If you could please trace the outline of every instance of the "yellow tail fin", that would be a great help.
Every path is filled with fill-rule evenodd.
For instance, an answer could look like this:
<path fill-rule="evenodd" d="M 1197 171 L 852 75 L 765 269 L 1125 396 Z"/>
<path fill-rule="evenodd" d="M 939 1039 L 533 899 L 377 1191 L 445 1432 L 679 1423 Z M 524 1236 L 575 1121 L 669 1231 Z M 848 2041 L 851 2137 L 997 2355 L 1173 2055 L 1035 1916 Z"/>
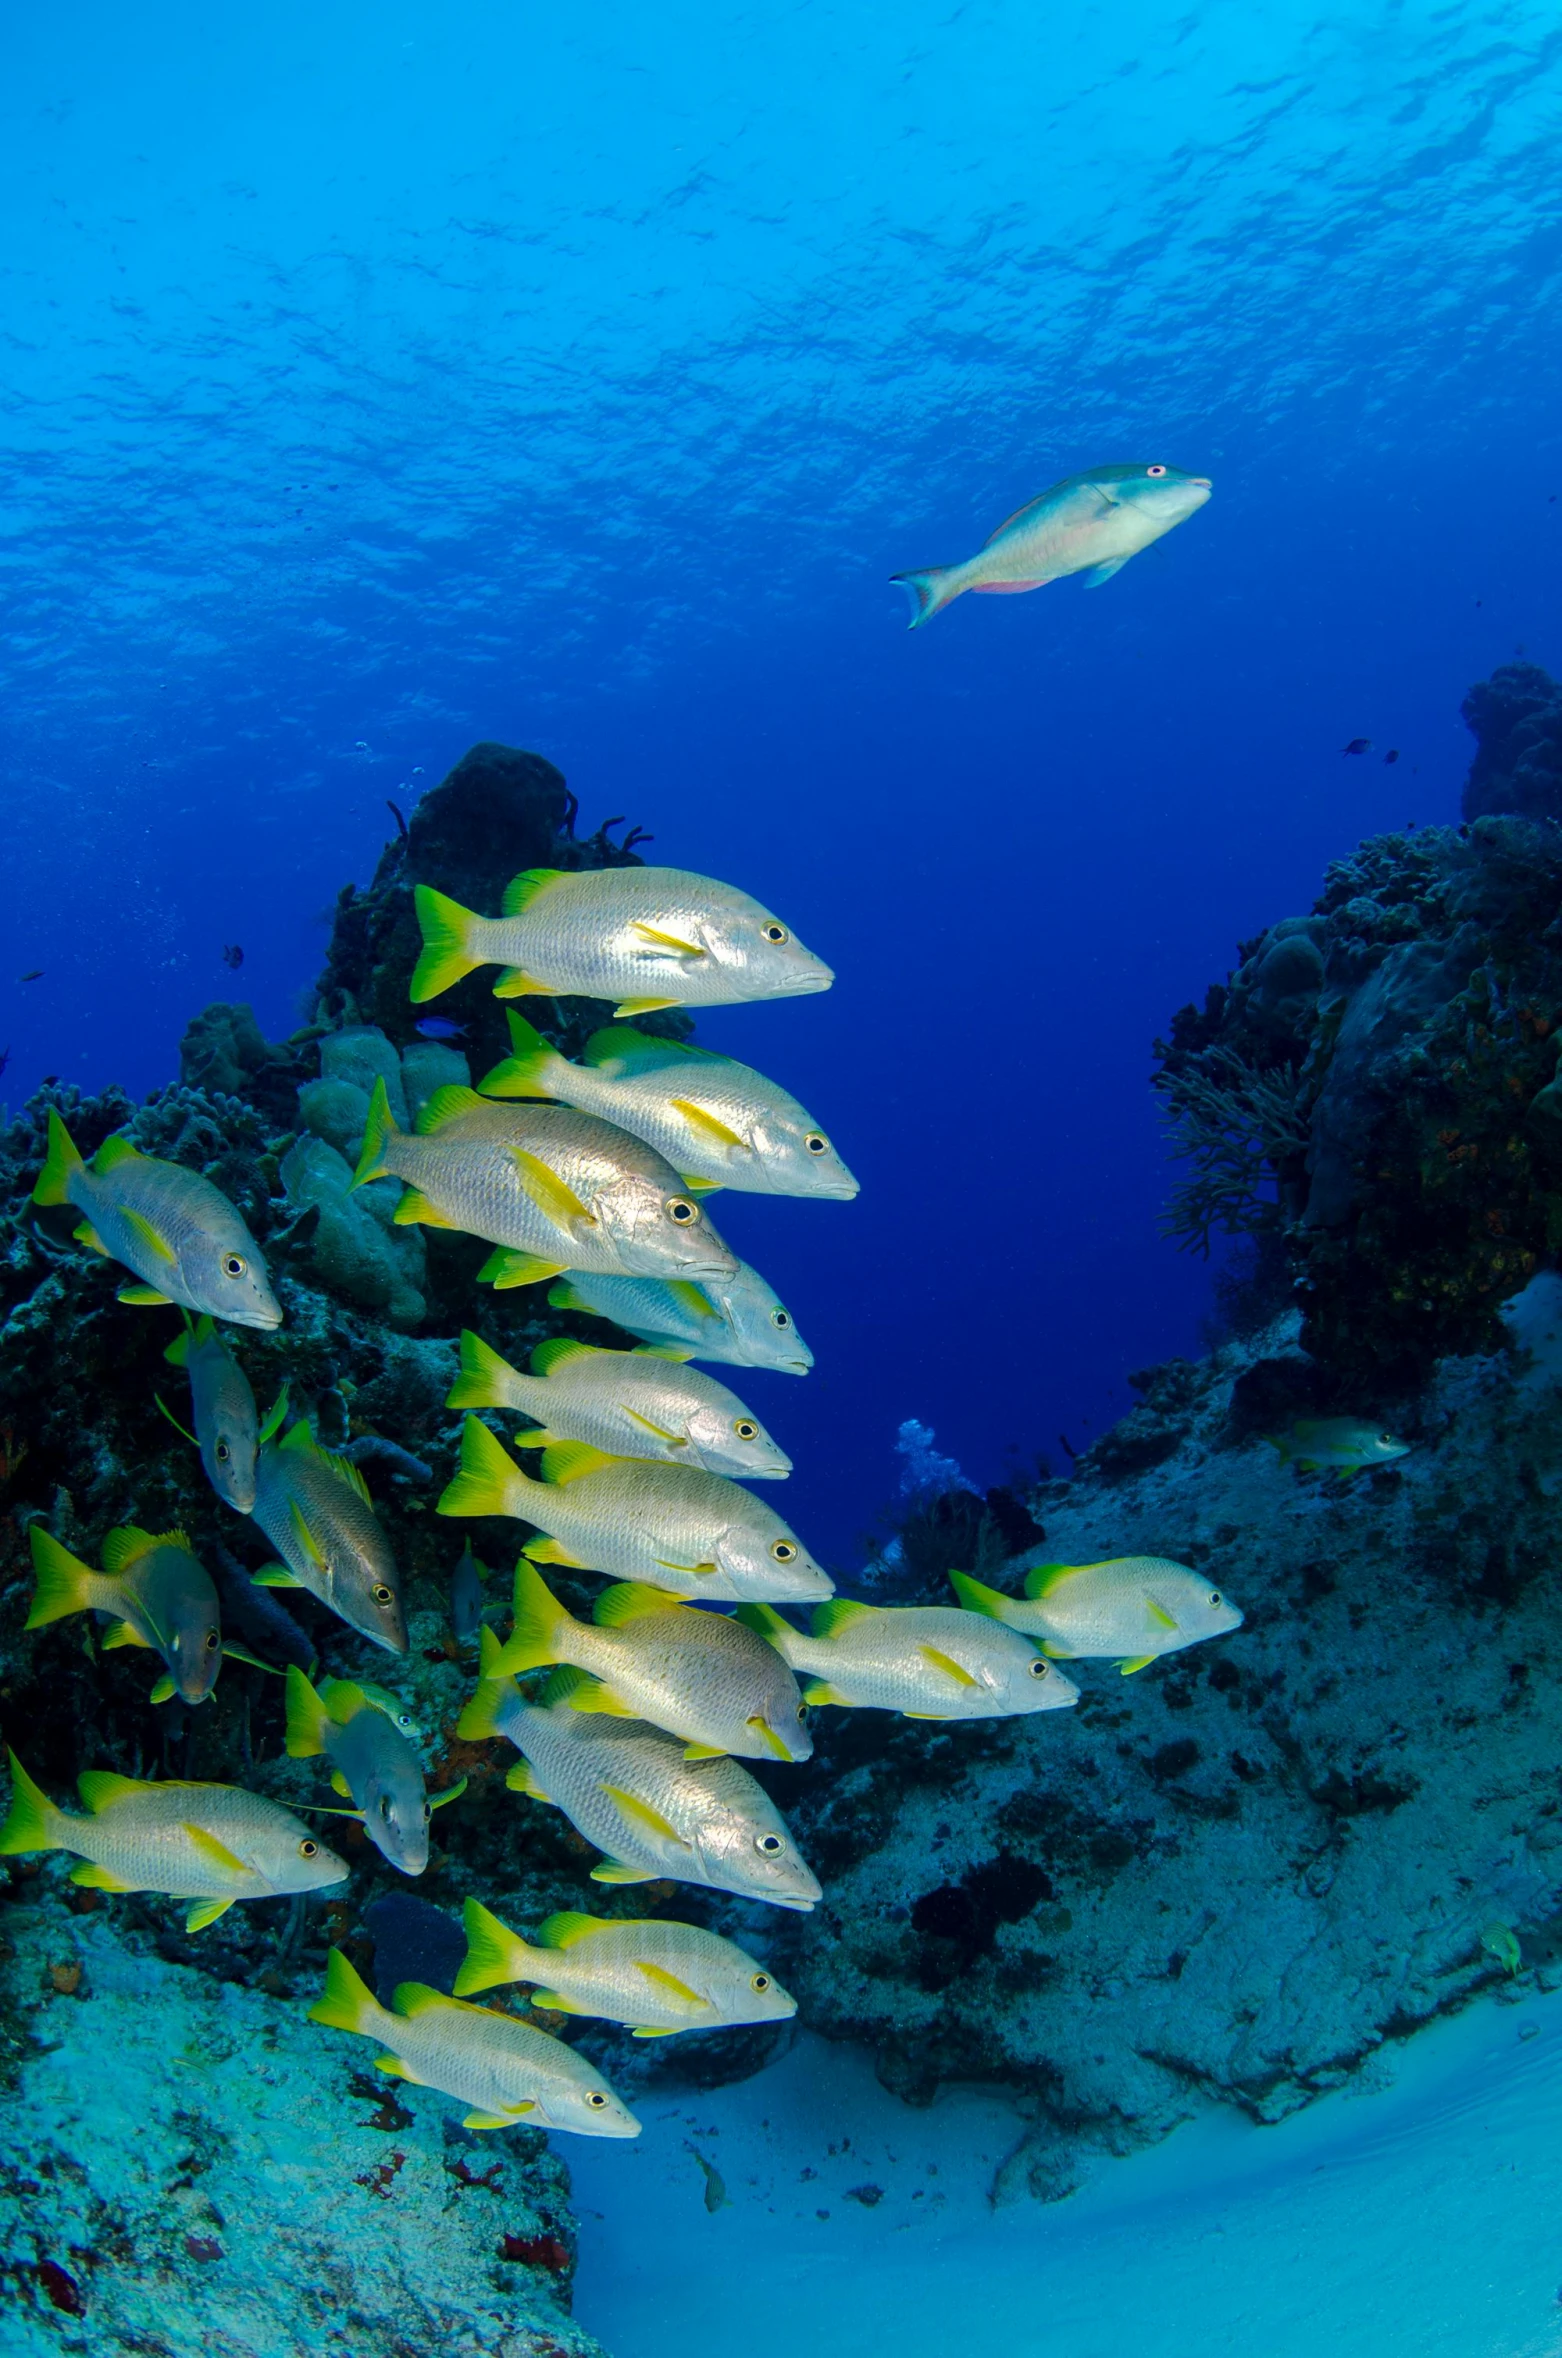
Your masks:
<path fill-rule="evenodd" d="M 92 1601 L 92 1585 L 100 1577 L 66 1550 L 43 1526 L 35 1522 L 30 1528 L 29 1537 L 36 1582 L 34 1598 L 24 1627 L 30 1631 L 86 1609 Z"/>
<path fill-rule="evenodd" d="M 326 1736 L 333 1723 L 327 1707 L 302 1670 L 295 1664 L 289 1664 L 286 1673 L 286 1752 L 291 1757 L 311 1757 L 326 1750 Z"/>
<path fill-rule="evenodd" d="M 500 1407 L 515 1405 L 510 1385 L 518 1380 L 518 1372 L 495 1350 L 470 1330 L 463 1330 L 460 1340 L 460 1374 L 447 1397 L 446 1406 L 452 1408 Z"/>
<path fill-rule="evenodd" d="M 447 1515 L 478 1515 L 525 1516 L 527 1494 L 545 1495 L 541 1486 L 531 1483 L 490 1430 L 476 1418 L 468 1415 L 463 1426 L 459 1470 L 439 1499 L 437 1511 Z"/>
<path fill-rule="evenodd" d="M 342 1951 L 334 1947 L 328 1954 L 325 1989 L 320 2000 L 308 2010 L 308 2018 L 316 2023 L 374 2036 L 385 2022 L 386 2014 Z"/>
<path fill-rule="evenodd" d="M 514 1594 L 514 1625 L 495 1662 L 495 1672 L 512 1673 L 559 1663 L 563 1658 L 560 1645 L 573 1619 L 554 1597 L 531 1563 L 523 1557 L 517 1564 Z"/>
<path fill-rule="evenodd" d="M 18 1855 L 67 1847 L 62 1835 L 66 1817 L 28 1776 L 14 1752 L 7 1751 L 12 1781 L 11 1805 L 0 1831 L 0 1855 Z"/>
<path fill-rule="evenodd" d="M 456 1975 L 452 1992 L 458 1999 L 491 1987 L 531 1978 L 527 1968 L 532 1956 L 527 1943 L 472 1897 L 464 1902 L 463 1921 L 468 1944 L 466 1956 Z"/>
<path fill-rule="evenodd" d="M 48 1114 L 48 1142 L 45 1164 L 32 1192 L 32 1201 L 39 1206 L 58 1206 L 69 1201 L 68 1186 L 71 1175 L 83 1167 L 83 1159 L 58 1113 L 51 1107 Z"/>
<path fill-rule="evenodd" d="M 452 899 L 427 886 L 416 886 L 414 899 L 424 945 L 412 978 L 410 998 L 420 1004 L 445 992 L 487 960 L 471 952 L 472 931 L 482 920 Z"/>
<path fill-rule="evenodd" d="M 389 1105 L 384 1076 L 377 1076 L 372 1094 L 362 1150 L 352 1183 L 354 1188 L 388 1175 L 383 1158 L 389 1139 L 400 1134 Z"/>

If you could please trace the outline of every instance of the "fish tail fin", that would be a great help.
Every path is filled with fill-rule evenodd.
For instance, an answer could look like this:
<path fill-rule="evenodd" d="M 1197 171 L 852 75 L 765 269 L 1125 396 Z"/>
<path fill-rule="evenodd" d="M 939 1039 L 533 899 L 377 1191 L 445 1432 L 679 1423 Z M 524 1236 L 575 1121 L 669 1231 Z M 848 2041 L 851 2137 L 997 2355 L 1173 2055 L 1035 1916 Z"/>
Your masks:
<path fill-rule="evenodd" d="M 12 1783 L 10 1809 L 0 1829 L 0 1855 L 18 1855 L 66 1847 L 61 1832 L 64 1816 L 27 1774 L 14 1752 L 7 1750 Z"/>
<path fill-rule="evenodd" d="M 384 1076 L 377 1076 L 374 1084 L 361 1154 L 352 1183 L 354 1189 L 372 1180 L 389 1175 L 383 1158 L 390 1139 L 400 1134 L 389 1104 Z"/>
<path fill-rule="evenodd" d="M 481 1671 L 479 1681 L 458 1719 L 457 1734 L 462 1741 L 481 1741 L 500 1734 L 500 1707 L 517 1692 L 509 1675 L 499 1667 L 502 1648 L 496 1634 L 485 1625 L 479 1635 Z"/>
<path fill-rule="evenodd" d="M 327 1733 L 332 1723 L 326 1706 L 306 1675 L 296 1664 L 289 1664 L 286 1673 L 286 1725 L 285 1748 L 289 1757 L 310 1757 L 325 1751 Z"/>
<path fill-rule="evenodd" d="M 446 1406 L 452 1408 L 502 1407 L 515 1405 L 510 1386 L 519 1381 L 518 1372 L 495 1350 L 471 1330 L 463 1330 L 460 1340 L 460 1372 L 447 1397 Z"/>
<path fill-rule="evenodd" d="M 460 1451 L 460 1469 L 439 1498 L 437 1512 L 454 1516 L 481 1515 L 524 1516 L 526 1495 L 546 1496 L 544 1488 L 531 1482 L 488 1428 L 469 1414 L 463 1427 Z"/>
<path fill-rule="evenodd" d="M 913 609 L 908 628 L 914 629 L 922 625 L 959 595 L 965 585 L 958 577 L 961 567 L 931 567 L 892 575 L 891 580 L 905 588 L 912 601 Z"/>
<path fill-rule="evenodd" d="M 101 1576 L 75 1557 L 37 1522 L 30 1527 L 29 1537 L 36 1584 L 32 1604 L 24 1627 L 30 1631 L 89 1608 L 95 1601 L 93 1587 L 103 1585 Z"/>
<path fill-rule="evenodd" d="M 486 961 L 472 950 L 473 933 L 483 920 L 459 903 L 429 886 L 418 884 L 413 895 L 424 944 L 412 978 L 409 997 L 417 1004 L 441 995 Z"/>
<path fill-rule="evenodd" d="M 517 1564 L 514 1594 L 514 1619 L 512 1631 L 494 1662 L 494 1671 L 510 1673 L 557 1664 L 564 1658 L 560 1648 L 567 1642 L 566 1633 L 573 1626 L 572 1618 L 554 1597 L 530 1561 L 523 1557 Z"/>
<path fill-rule="evenodd" d="M 456 1974 L 452 1992 L 458 1999 L 491 1987 L 531 1978 L 528 1967 L 535 1959 L 530 1944 L 514 1933 L 476 1899 L 469 1897 L 463 1905 L 463 1923 L 468 1945 L 465 1958 Z"/>
<path fill-rule="evenodd" d="M 526 1019 L 510 1009 L 507 1014 L 512 1050 L 479 1084 L 485 1095 L 514 1098 L 548 1098 L 556 1095 L 556 1083 L 568 1067 L 568 1060 L 561 1056 Z"/>
<path fill-rule="evenodd" d="M 48 1139 L 45 1163 L 32 1192 L 32 1203 L 43 1207 L 63 1205 L 69 1200 L 69 1182 L 73 1174 L 84 1166 L 83 1159 L 58 1112 L 52 1106 L 48 1113 Z"/>
<path fill-rule="evenodd" d="M 1008 1619 L 1007 1609 L 1013 1601 L 1006 1594 L 980 1582 L 970 1575 L 959 1571 L 951 1571 L 948 1576 L 960 1605 L 970 1611 L 1000 1621 Z"/>
<path fill-rule="evenodd" d="M 328 1952 L 325 1988 L 321 1998 L 308 2010 L 308 2019 L 327 2026 L 374 2036 L 385 2022 L 386 2014 L 344 1953 L 337 1947 Z"/>

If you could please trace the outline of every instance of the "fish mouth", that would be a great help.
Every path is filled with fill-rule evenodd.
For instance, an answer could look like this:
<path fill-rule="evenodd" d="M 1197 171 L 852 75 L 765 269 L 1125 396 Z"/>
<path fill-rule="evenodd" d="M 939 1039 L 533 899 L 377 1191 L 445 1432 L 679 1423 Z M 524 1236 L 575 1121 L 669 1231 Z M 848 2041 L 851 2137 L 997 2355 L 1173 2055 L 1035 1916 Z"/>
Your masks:
<path fill-rule="evenodd" d="M 829 989 L 835 980 L 834 971 L 818 960 L 812 967 L 801 971 L 789 970 L 768 987 L 764 994 L 768 998 L 774 998 L 813 994 Z"/>
<path fill-rule="evenodd" d="M 224 1308 L 213 1314 L 216 1318 L 225 1323 L 261 1331 L 275 1331 L 281 1328 L 284 1322 L 284 1314 L 280 1306 L 268 1310 L 260 1309 L 245 1311 Z"/>

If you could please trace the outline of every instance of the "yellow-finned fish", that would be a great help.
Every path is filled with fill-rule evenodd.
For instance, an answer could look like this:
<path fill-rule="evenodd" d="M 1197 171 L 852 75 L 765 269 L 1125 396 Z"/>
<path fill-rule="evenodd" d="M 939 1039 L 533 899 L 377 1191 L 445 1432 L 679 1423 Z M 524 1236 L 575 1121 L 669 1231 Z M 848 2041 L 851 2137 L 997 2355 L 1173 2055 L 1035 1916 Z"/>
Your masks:
<path fill-rule="evenodd" d="M 258 1447 L 277 1432 L 286 1413 L 287 1389 L 285 1384 L 262 1425 L 252 1389 L 211 1318 L 202 1315 L 164 1351 L 165 1360 L 184 1369 L 190 1382 L 194 1433 L 185 1435 L 197 1445 L 207 1477 L 218 1496 L 238 1513 L 251 1514 L 255 1501 L 255 1470 Z M 156 1403 L 177 1430 L 185 1431 L 159 1396 Z"/>
<path fill-rule="evenodd" d="M 823 1894 L 774 1803 L 740 1762 L 728 1756 L 688 1761 L 682 1743 L 644 1722 L 577 1713 L 564 1702 L 545 1707 L 527 1701 L 498 1664 L 502 1650 L 492 1630 L 480 1636 L 482 1677 L 458 1722 L 458 1736 L 472 1742 L 502 1735 L 524 1756 L 507 1774 L 509 1788 L 556 1808 L 606 1857 L 590 1873 L 595 1882 L 614 1886 L 669 1878 L 798 1911 L 811 1910 Z"/>
<path fill-rule="evenodd" d="M 955 565 L 915 570 L 890 577 L 907 589 L 914 605 L 910 628 L 919 627 L 964 592 L 1007 594 L 1029 591 L 1074 573 L 1086 573 L 1086 587 L 1100 587 L 1134 556 L 1207 502 L 1213 486 L 1208 478 L 1190 476 L 1164 463 L 1108 464 L 1062 480 L 1008 518 L 975 557 Z"/>
<path fill-rule="evenodd" d="M 1283 1463 L 1293 1463 L 1303 1470 L 1330 1470 L 1345 1480 L 1363 1469 L 1385 1465 L 1409 1454 L 1411 1447 L 1373 1424 L 1352 1416 L 1320 1419 L 1298 1419 L 1284 1434 L 1265 1436 Z"/>
<path fill-rule="evenodd" d="M 75 1557 L 36 1521 L 28 1531 L 37 1587 L 25 1627 L 35 1629 L 89 1609 L 110 1616 L 114 1625 L 101 1638 L 105 1650 L 126 1646 L 147 1647 L 161 1655 L 167 1674 L 151 1691 L 154 1703 L 176 1695 L 188 1705 L 200 1704 L 210 1695 L 223 1659 L 219 1601 L 212 1581 L 181 1530 L 155 1535 L 132 1526 L 110 1531 L 103 1544 L 103 1571 L 96 1572 Z"/>
<path fill-rule="evenodd" d="M 295 1664 L 286 1673 L 286 1751 L 291 1758 L 324 1755 L 331 1765 L 333 1790 L 357 1806 L 339 1814 L 359 1816 L 370 1839 L 390 1863 L 409 1876 L 421 1875 L 428 1865 L 430 1809 L 456 1799 L 465 1787 L 465 1778 L 430 1801 L 420 1761 L 393 1698 L 349 1680 L 325 1679 L 318 1690 Z"/>
<path fill-rule="evenodd" d="M 815 1364 L 812 1351 L 799 1334 L 791 1314 L 755 1270 L 740 1261 L 735 1276 L 698 1283 L 586 1275 L 577 1271 L 549 1290 L 550 1305 L 605 1318 L 659 1350 L 710 1363 L 750 1366 L 803 1375 Z"/>
<path fill-rule="evenodd" d="M 963 1607 L 1026 1633 L 1055 1658 L 1117 1657 L 1125 1676 L 1157 1659 L 1241 1627 L 1243 1612 L 1205 1577 L 1171 1560 L 1131 1556 L 1082 1566 L 1042 1565 L 1027 1572 L 1023 1601 L 984 1585 L 962 1572 L 949 1576 Z"/>
<path fill-rule="evenodd" d="M 529 1542 L 524 1552 L 537 1562 L 599 1572 L 704 1601 L 808 1601 L 832 1595 L 833 1584 L 781 1517 L 750 1491 L 699 1468 L 608 1456 L 582 1442 L 557 1442 L 543 1451 L 541 1483 L 526 1476 L 487 1427 L 470 1415 L 463 1426 L 460 1467 L 437 1504 L 445 1515 L 507 1515 L 536 1524 L 547 1537 Z"/>
<path fill-rule="evenodd" d="M 638 866 L 575 872 L 536 868 L 517 875 L 505 890 L 500 918 L 484 918 L 423 884 L 414 889 L 424 946 L 410 988 L 414 1003 L 432 999 L 484 964 L 501 965 L 495 996 L 576 995 L 614 1002 L 621 1018 L 671 1006 L 710 1006 L 798 996 L 828 989 L 832 970 L 805 948 L 769 910 L 733 886 L 678 869 Z"/>
<path fill-rule="evenodd" d="M 308 2013 L 313 2022 L 378 2039 L 387 2050 L 378 2060 L 378 2068 L 411 2084 L 429 2087 L 472 2107 L 463 2117 L 466 2128 L 486 2130 L 524 2126 L 598 2136 L 634 2137 L 641 2125 L 589 2062 L 563 2041 L 500 2012 L 447 1997 L 424 1985 L 408 1982 L 394 1990 L 395 2012 L 380 2005 L 339 1948 L 328 1953 L 325 1992 Z"/>
<path fill-rule="evenodd" d="M 319 1448 L 306 1420 L 291 1428 L 281 1441 L 261 1449 L 257 1465 L 257 1493 L 253 1518 L 287 1567 L 256 1575 L 257 1585 L 304 1588 L 355 1629 L 396 1654 L 408 1651 L 398 1568 L 384 1532 L 375 1515 L 364 1475 L 350 1461 Z"/>
<path fill-rule="evenodd" d="M 47 1158 L 31 1198 L 40 1207 L 72 1205 L 84 1215 L 75 1236 L 83 1244 L 130 1269 L 142 1283 L 121 1289 L 119 1300 L 140 1305 L 170 1303 L 238 1325 L 269 1330 L 281 1326 L 283 1313 L 271 1289 L 264 1259 L 238 1210 L 208 1179 L 180 1165 L 144 1155 L 123 1135 L 107 1139 L 89 1163 L 82 1159 L 57 1111 L 49 1109 Z"/>
<path fill-rule="evenodd" d="M 734 1943 L 707 1930 L 672 1920 L 599 1919 L 573 1909 L 553 1914 L 540 1926 L 535 1944 L 526 1941 L 472 1897 L 463 1910 L 468 1949 L 453 1985 L 458 1998 L 498 1985 L 523 1982 L 535 1985 L 531 2002 L 536 2007 L 620 2022 L 641 2038 L 786 2019 L 796 2014 L 796 2002 L 757 1960 Z"/>
<path fill-rule="evenodd" d="M 849 1201 L 859 1186 L 826 1135 L 789 1093 L 750 1067 L 713 1052 L 640 1033 L 626 1025 L 609 1026 L 590 1036 L 580 1065 L 569 1062 L 513 1009 L 508 1016 L 513 1053 L 485 1076 L 479 1088 L 492 1097 L 553 1099 L 616 1124 L 650 1144 L 689 1182 L 702 1187 Z"/>
<path fill-rule="evenodd" d="M 722 1384 L 657 1350 L 614 1351 L 563 1338 L 550 1338 L 532 1352 L 530 1375 L 518 1371 L 469 1329 L 460 1336 L 461 1372 L 445 1403 L 452 1408 L 505 1407 L 539 1420 L 538 1429 L 517 1433 L 515 1445 L 530 1449 L 566 1441 L 584 1442 L 610 1456 L 657 1460 L 745 1480 L 785 1478 L 792 1463 L 750 1410 Z"/>
<path fill-rule="evenodd" d="M 296 1816 L 276 1803 L 240 1788 L 220 1784 L 135 1780 L 106 1771 L 83 1771 L 76 1784 L 90 1815 L 67 1814 L 52 1803 L 10 1752 L 11 1808 L 0 1830 L 0 1856 L 66 1850 L 86 1862 L 70 1873 L 73 1884 L 108 1892 L 150 1891 L 195 1902 L 185 1919 L 188 1932 L 203 1929 L 237 1902 L 311 1891 L 342 1881 L 350 1872 L 343 1860 L 317 1840 Z"/>
<path fill-rule="evenodd" d="M 958 1720 L 1029 1714 L 1076 1704 L 1079 1690 L 1022 1637 L 991 1624 L 980 1636 L 972 1618 L 951 1607 L 878 1607 L 849 1599 L 835 1599 L 815 1608 L 812 1635 L 806 1637 L 766 1605 L 741 1606 L 737 1617 L 775 1646 L 791 1669 L 808 1677 L 802 1691 L 806 1704 L 888 1709 L 912 1718 Z"/>
<path fill-rule="evenodd" d="M 420 1111 L 415 1133 L 401 1132 L 392 1117 L 383 1081 L 376 1082 L 355 1185 L 392 1175 L 406 1186 L 394 1219 L 465 1231 L 498 1247 L 479 1275 L 502 1289 L 540 1282 L 577 1267 L 612 1274 L 727 1276 L 738 1263 L 675 1170 L 643 1141 L 592 1117 L 554 1106 L 502 1106 L 456 1084 L 436 1090 Z"/>
<path fill-rule="evenodd" d="M 716 1754 L 799 1762 L 811 1757 L 812 1741 L 797 1684 L 775 1650 L 732 1618 L 687 1605 L 665 1592 L 636 1583 L 617 1584 L 597 1598 L 592 1624 L 579 1623 L 557 1601 L 524 1556 L 516 1568 L 513 1629 L 496 1662 L 505 1674 L 558 1664 L 558 1673 L 545 1692 L 545 1702 L 567 1702 L 576 1712 L 600 1712 L 647 1721 L 684 1740 L 689 1759 Z"/>

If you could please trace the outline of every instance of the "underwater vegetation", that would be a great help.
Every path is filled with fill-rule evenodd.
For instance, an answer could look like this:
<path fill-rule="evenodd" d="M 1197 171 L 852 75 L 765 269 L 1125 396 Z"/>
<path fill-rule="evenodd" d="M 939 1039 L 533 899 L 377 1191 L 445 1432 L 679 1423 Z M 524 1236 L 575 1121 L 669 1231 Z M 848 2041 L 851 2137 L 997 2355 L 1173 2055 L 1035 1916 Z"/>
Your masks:
<path fill-rule="evenodd" d="M 1556 1068 L 1562 994 L 1562 690 L 1533 664 L 1511 664 L 1471 691 L 1462 710 L 1479 743 L 1465 792 L 1466 825 L 1374 838 L 1331 868 L 1311 913 L 1283 919 L 1242 947 L 1235 972 L 1174 1018 L 1155 1079 L 1185 1171 L 1167 1215 L 1169 1233 L 1201 1252 L 1216 1233 L 1257 1239 L 1303 1312 L 1303 1338 L 1337 1406 L 1370 1406 L 1423 1379 L 1440 1355 L 1491 1349 L 1499 1338 L 1498 1309 L 1562 1248 L 1562 1093 Z"/>

